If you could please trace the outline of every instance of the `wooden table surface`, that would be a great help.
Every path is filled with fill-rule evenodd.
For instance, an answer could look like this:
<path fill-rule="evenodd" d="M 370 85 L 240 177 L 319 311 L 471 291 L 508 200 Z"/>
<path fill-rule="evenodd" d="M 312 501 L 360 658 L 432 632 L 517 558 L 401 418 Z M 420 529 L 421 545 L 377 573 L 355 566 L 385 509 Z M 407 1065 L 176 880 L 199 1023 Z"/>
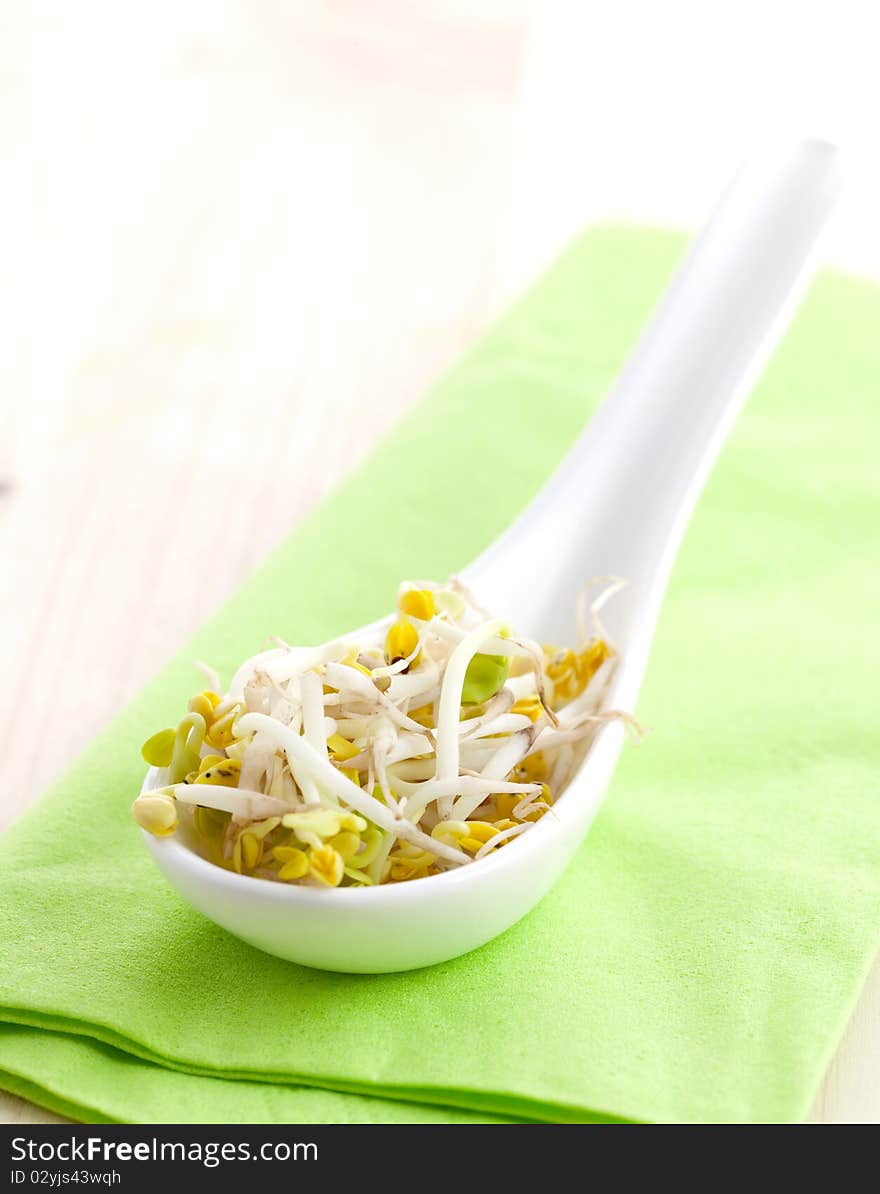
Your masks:
<path fill-rule="evenodd" d="M 0 148 L 12 186 L 4 188 L 0 311 L 7 334 L 0 367 L 0 581 L 2 593 L 0 722 L 6 727 L 0 763 L 0 827 L 10 823 L 265 554 L 372 446 L 577 224 L 597 212 L 582 171 L 563 187 L 567 149 L 559 143 L 559 70 L 571 41 L 539 21 L 523 0 L 336 0 L 332 3 L 191 3 L 59 6 L 46 26 L 29 6 L 0 2 Z M 817 1099 L 812 1117 L 817 1122 L 877 1121 L 880 1110 L 880 971 L 874 972 Z M 0 1094 L 0 1122 L 48 1122 L 57 1118 L 25 1101 Z M 708 157 L 701 212 L 730 162 Z"/>

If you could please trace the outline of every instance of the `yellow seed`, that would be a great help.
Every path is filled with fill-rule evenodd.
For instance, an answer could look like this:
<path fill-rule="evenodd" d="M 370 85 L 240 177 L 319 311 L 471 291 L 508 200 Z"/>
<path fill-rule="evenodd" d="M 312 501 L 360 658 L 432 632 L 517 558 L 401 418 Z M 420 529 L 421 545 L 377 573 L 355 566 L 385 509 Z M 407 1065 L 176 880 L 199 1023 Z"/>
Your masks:
<path fill-rule="evenodd" d="M 553 683 L 553 694 L 556 701 L 571 701 L 578 692 L 578 661 L 573 651 L 559 651 L 546 666 L 548 680 Z"/>
<path fill-rule="evenodd" d="M 242 844 L 242 856 L 243 862 L 247 869 L 252 869 L 257 865 L 261 858 L 262 854 L 262 843 L 256 836 L 249 832 L 242 834 L 241 840 Z"/>
<path fill-rule="evenodd" d="M 389 857 L 389 861 L 391 865 L 393 877 L 398 878 L 410 878 L 420 873 L 425 873 L 435 862 L 434 856 L 429 852 L 408 844 L 403 844 L 395 849 Z"/>
<path fill-rule="evenodd" d="M 466 821 L 469 832 L 469 837 L 476 839 L 482 845 L 497 833 L 497 826 L 484 821 Z"/>
<path fill-rule="evenodd" d="M 337 811 L 326 809 L 316 809 L 311 811 L 305 812 L 286 814 L 281 821 L 284 827 L 292 830 L 300 840 L 307 841 L 311 838 L 325 839 L 336 835 L 342 829 L 341 814 Z"/>
<path fill-rule="evenodd" d="M 605 641 L 597 638 L 580 651 L 561 650 L 548 646 L 544 647 L 546 673 L 553 686 L 554 702 L 559 703 L 572 700 L 582 692 L 598 669 L 611 654 L 611 649 Z"/>
<path fill-rule="evenodd" d="M 528 782 L 541 783 L 547 775 L 547 766 L 546 761 L 542 752 L 538 751 L 522 760 L 517 769 Z"/>
<path fill-rule="evenodd" d="M 348 831 L 343 831 L 327 841 L 327 845 L 335 849 L 346 863 L 353 859 L 361 845 L 361 840 L 358 834 Z"/>
<path fill-rule="evenodd" d="M 309 872 L 309 861 L 306 853 L 296 848 L 286 847 L 276 847 L 273 854 L 282 864 L 278 877 L 284 881 L 293 881 L 303 877 Z"/>
<path fill-rule="evenodd" d="M 150 766 L 159 767 L 167 767 L 171 763 L 176 730 L 168 728 L 155 734 L 144 743 L 141 749 L 142 757 Z"/>
<path fill-rule="evenodd" d="M 178 824 L 177 804 L 171 796 L 160 793 L 142 795 L 136 799 L 132 806 L 132 810 L 135 820 L 141 827 L 157 837 L 162 837 L 172 835 Z"/>
<path fill-rule="evenodd" d="M 372 878 L 363 871 L 350 867 L 345 867 L 343 874 L 354 881 L 354 885 L 374 885 Z"/>
<path fill-rule="evenodd" d="M 516 702 L 511 708 L 511 713 L 523 715 L 528 717 L 533 722 L 537 721 L 542 715 L 544 711 L 537 694 L 530 694 Z"/>
<path fill-rule="evenodd" d="M 360 778 L 359 773 L 356 769 L 350 768 L 340 768 L 341 775 L 343 775 L 356 785 L 360 786 Z"/>
<path fill-rule="evenodd" d="M 611 650 L 606 641 L 596 638 L 587 647 L 577 655 L 577 670 L 579 682 L 583 690 L 601 666 L 611 655 Z"/>
<path fill-rule="evenodd" d="M 233 726 L 242 706 L 235 704 L 230 710 L 211 724 L 205 738 L 205 742 L 212 746 L 224 749 L 234 741 Z"/>
<path fill-rule="evenodd" d="M 213 754 L 202 757 L 198 770 L 201 773 L 207 770 L 215 764 L 224 762 L 224 756 Z"/>
<path fill-rule="evenodd" d="M 205 692 L 192 697 L 188 703 L 188 709 L 193 712 L 199 713 L 205 720 L 209 726 L 213 720 L 213 716 L 215 706 L 211 701 Z"/>
<path fill-rule="evenodd" d="M 403 843 L 396 848 L 389 857 L 388 861 L 389 869 L 387 877 L 392 881 L 405 881 L 432 873 L 435 860 L 431 853 L 409 844 Z"/>
<path fill-rule="evenodd" d="M 404 841 L 398 841 L 391 856 L 393 858 L 403 857 L 411 860 L 421 857 L 424 852 L 420 846 Z"/>
<path fill-rule="evenodd" d="M 261 821 L 250 824 L 247 832 L 262 841 L 270 833 L 281 823 L 281 817 L 270 817 Z"/>
<path fill-rule="evenodd" d="M 237 787 L 240 777 L 242 761 L 235 759 L 222 759 L 221 761 L 211 766 L 198 774 L 194 782 L 198 784 Z"/>
<path fill-rule="evenodd" d="M 428 704 L 409 712 L 408 716 L 419 724 L 427 728 L 433 729 L 435 727 L 434 716 L 434 708 L 433 704 Z"/>
<path fill-rule="evenodd" d="M 347 740 L 340 733 L 334 733 L 327 740 L 327 745 L 333 757 L 342 761 L 345 761 L 354 757 L 361 753 L 360 749 Z"/>
<path fill-rule="evenodd" d="M 340 826 L 342 830 L 349 830 L 358 833 L 364 832 L 367 828 L 367 822 L 363 818 L 356 814 L 349 812 L 338 813 Z"/>
<path fill-rule="evenodd" d="M 429 590 L 421 589 L 410 589 L 401 593 L 398 599 L 398 607 L 401 612 L 412 617 L 425 621 L 431 620 L 435 613 L 435 605 L 433 593 Z"/>
<path fill-rule="evenodd" d="M 385 660 L 390 664 L 406 658 L 412 654 L 418 643 L 418 633 L 410 622 L 399 620 L 390 627 L 385 640 Z"/>
<path fill-rule="evenodd" d="M 344 871 L 344 864 L 341 855 L 333 848 L 327 844 L 319 848 L 310 850 L 309 861 L 311 873 L 323 884 L 333 887 L 338 886 L 341 881 Z"/>
<path fill-rule="evenodd" d="M 215 839 L 225 830 L 230 818 L 229 813 L 202 806 L 195 806 L 193 813 L 193 821 L 196 832 L 202 837 L 209 840 Z"/>
<path fill-rule="evenodd" d="M 521 799 L 521 795 L 517 793 L 501 793 L 494 796 L 494 800 L 496 815 L 502 819 L 506 819 L 510 817 L 514 808 Z"/>
<path fill-rule="evenodd" d="M 439 822 L 434 828 L 431 833 L 432 837 L 440 841 L 447 840 L 455 844 L 470 833 L 468 823 L 461 821 L 448 820 Z"/>
<path fill-rule="evenodd" d="M 385 833 L 374 826 L 370 826 L 363 834 L 364 850 L 354 858 L 358 868 L 362 869 L 372 863 L 378 854 L 385 837 Z"/>
<path fill-rule="evenodd" d="M 259 862 L 262 855 L 262 842 L 252 834 L 245 831 L 240 834 L 235 843 L 233 850 L 233 865 L 238 874 L 253 870 Z"/>

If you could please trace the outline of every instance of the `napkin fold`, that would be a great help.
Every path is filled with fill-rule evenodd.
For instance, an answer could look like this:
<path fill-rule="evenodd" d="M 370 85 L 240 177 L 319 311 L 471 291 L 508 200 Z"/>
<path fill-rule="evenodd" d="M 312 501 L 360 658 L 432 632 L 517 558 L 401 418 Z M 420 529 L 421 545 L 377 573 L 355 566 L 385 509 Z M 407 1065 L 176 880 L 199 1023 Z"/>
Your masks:
<path fill-rule="evenodd" d="M 655 731 L 642 746 L 625 751 L 611 794 L 570 869 L 537 909 L 484 949 L 423 972 L 354 977 L 311 971 L 256 952 L 190 910 L 162 880 L 141 844 L 128 807 L 143 778 L 138 745 L 157 726 L 172 722 L 196 682 L 192 660 L 206 657 L 225 677 L 272 632 L 290 641 L 320 641 L 389 609 L 402 576 L 444 576 L 466 562 L 507 524 L 553 469 L 616 373 L 683 248 L 680 236 L 605 227 L 586 234 L 442 382 L 361 468 L 298 529 L 0 843 L 0 1084 L 76 1117 L 98 1120 L 296 1121 L 789 1121 L 804 1117 L 880 941 L 880 742 L 873 721 L 880 638 L 875 632 L 880 471 L 877 467 L 880 291 L 834 274 L 820 278 L 732 436 L 689 530 L 661 619 L 639 715 Z"/>

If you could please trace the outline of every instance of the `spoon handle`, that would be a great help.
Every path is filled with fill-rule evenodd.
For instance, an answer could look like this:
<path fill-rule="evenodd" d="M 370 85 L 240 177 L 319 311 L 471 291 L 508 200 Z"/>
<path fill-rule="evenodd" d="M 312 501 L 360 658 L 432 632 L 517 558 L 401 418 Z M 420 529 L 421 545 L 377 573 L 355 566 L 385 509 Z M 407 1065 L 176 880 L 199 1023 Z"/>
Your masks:
<path fill-rule="evenodd" d="M 618 606 L 623 624 L 638 616 L 649 636 L 671 566 L 689 517 L 723 442 L 754 381 L 783 332 L 812 274 L 816 243 L 839 192 L 838 150 L 825 142 L 802 141 L 774 160 L 753 162 L 730 185 L 707 227 L 692 245 L 613 388 L 554 476 L 510 529 L 469 571 L 475 584 L 501 576 L 512 553 L 527 549 L 535 575 L 544 575 L 532 614 L 537 626 L 559 624 L 562 603 L 569 603 L 586 576 L 613 573 L 628 578 L 631 595 Z M 614 631 L 624 635 L 633 627 L 618 623 Z"/>
<path fill-rule="evenodd" d="M 579 448 L 608 462 L 607 494 L 630 513 L 631 527 L 617 527 L 631 538 L 636 529 L 641 556 L 648 524 L 654 528 L 654 552 L 669 550 L 666 541 L 672 534 L 675 548 L 711 468 L 739 410 L 792 317 L 814 271 L 816 243 L 839 193 L 838 150 L 824 142 L 804 141 L 771 163 L 757 162 L 741 172 L 724 195 L 708 225 L 690 249 L 605 403 L 601 406 Z"/>

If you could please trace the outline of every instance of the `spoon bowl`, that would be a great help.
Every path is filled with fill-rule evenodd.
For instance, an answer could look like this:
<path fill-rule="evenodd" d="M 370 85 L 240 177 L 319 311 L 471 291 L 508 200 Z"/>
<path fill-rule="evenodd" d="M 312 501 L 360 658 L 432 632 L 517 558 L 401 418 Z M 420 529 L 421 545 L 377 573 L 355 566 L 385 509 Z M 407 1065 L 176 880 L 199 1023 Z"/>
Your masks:
<path fill-rule="evenodd" d="M 539 641 L 575 642 L 575 607 L 585 582 L 592 576 L 617 575 L 629 583 L 603 614 L 620 655 L 603 706 L 633 712 L 669 574 L 689 517 L 739 408 L 789 320 L 811 276 L 817 241 L 839 191 L 838 151 L 826 143 L 807 141 L 743 171 L 724 195 L 714 217 L 688 253 L 617 382 L 562 464 L 526 510 L 461 576 L 484 606 Z M 282 884 L 227 871 L 205 860 L 184 834 L 164 839 L 143 834 L 156 863 L 184 899 L 214 922 L 263 951 L 312 967 L 345 972 L 388 972 L 423 967 L 458 956 L 494 938 L 525 915 L 551 887 L 578 848 L 599 807 L 620 752 L 624 727 L 611 721 L 597 732 L 583 763 L 549 813 L 515 843 L 477 862 L 407 883 L 361 888 L 320 889 Z M 517 559 L 530 558 L 537 583 L 511 586 Z M 144 791 L 158 783 L 157 772 L 149 771 Z"/>

